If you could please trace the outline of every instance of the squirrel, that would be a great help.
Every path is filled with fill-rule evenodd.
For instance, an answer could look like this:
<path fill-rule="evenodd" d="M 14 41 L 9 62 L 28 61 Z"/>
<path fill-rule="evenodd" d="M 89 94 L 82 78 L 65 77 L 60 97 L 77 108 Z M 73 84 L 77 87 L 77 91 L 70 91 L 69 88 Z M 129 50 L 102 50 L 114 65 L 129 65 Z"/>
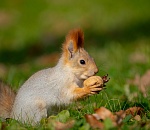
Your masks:
<path fill-rule="evenodd" d="M 108 82 L 107 76 L 102 77 L 94 75 L 98 72 L 98 68 L 93 58 L 85 51 L 84 46 L 84 35 L 82 29 L 73 29 L 67 34 L 65 41 L 62 46 L 62 53 L 57 65 L 52 68 L 49 68 L 41 70 L 32 75 L 25 83 L 21 86 L 16 95 L 8 86 L 1 83 L 0 86 L 0 117 L 5 118 L 12 118 L 20 121 L 24 123 L 38 124 L 42 118 L 46 118 L 48 115 L 48 110 L 50 111 L 52 106 L 57 105 L 57 106 L 62 105 L 66 105 L 76 100 L 81 99 L 87 96 L 91 95 L 96 94 L 102 90 L 106 82 Z"/>

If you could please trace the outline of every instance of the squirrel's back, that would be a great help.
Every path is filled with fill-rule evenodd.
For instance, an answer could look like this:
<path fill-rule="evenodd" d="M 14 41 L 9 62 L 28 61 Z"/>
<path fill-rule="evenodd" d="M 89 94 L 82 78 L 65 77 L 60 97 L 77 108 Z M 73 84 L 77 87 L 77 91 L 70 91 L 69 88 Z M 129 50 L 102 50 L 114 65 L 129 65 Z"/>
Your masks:
<path fill-rule="evenodd" d="M 15 98 L 15 94 L 11 89 L 10 87 L 1 82 L 0 83 L 0 117 L 5 118 L 3 119 L 11 117 L 10 116 L 10 115 L 12 108 Z"/>

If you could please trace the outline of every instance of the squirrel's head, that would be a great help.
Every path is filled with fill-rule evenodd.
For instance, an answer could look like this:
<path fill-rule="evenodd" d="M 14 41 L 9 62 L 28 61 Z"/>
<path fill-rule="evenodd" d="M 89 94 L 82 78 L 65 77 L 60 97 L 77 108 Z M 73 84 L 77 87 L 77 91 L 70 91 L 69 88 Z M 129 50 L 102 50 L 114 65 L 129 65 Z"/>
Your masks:
<path fill-rule="evenodd" d="M 84 35 L 81 29 L 75 29 L 71 31 L 70 31 L 68 35 L 66 36 L 66 40 L 64 44 L 63 45 L 63 54 L 62 54 L 64 58 L 64 64 L 71 69 L 71 70 L 75 75 L 78 79 L 82 79 L 84 80 L 94 75 L 98 72 L 98 69 L 92 57 L 85 51 L 83 47 L 84 45 Z"/>

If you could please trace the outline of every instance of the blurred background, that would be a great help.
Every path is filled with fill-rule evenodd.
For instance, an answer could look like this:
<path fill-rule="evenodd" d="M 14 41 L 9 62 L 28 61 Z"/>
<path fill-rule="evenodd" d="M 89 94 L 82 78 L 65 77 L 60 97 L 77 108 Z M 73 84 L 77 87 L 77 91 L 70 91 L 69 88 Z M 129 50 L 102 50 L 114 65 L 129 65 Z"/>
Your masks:
<path fill-rule="evenodd" d="M 115 0 L 112 1 L 108 0 L 94 0 L 90 1 L 80 0 L 71 0 L 73 1 L 65 0 L 1 0 L 0 5 L 0 78 L 12 86 L 16 89 L 32 74 L 41 68 L 45 68 L 53 66 L 56 64 L 61 52 L 61 45 L 63 42 L 68 31 L 75 28 L 81 28 L 85 33 L 85 47 L 94 58 L 100 70 L 99 75 L 102 75 L 108 73 L 111 78 L 109 85 L 111 90 L 110 93 L 122 94 L 124 90 L 120 89 L 126 84 L 128 79 L 134 79 L 135 75 L 142 75 L 149 69 L 150 61 L 150 0 L 121 0 L 123 1 Z"/>

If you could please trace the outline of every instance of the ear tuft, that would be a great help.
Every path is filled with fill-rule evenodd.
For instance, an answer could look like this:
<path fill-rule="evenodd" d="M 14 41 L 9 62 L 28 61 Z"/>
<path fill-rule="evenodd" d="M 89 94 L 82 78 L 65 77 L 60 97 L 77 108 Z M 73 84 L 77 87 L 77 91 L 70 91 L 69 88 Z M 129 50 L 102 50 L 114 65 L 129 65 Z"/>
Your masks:
<path fill-rule="evenodd" d="M 66 59 L 66 61 L 74 56 L 75 53 L 81 48 L 83 48 L 84 44 L 84 35 L 82 30 L 80 29 L 73 29 L 75 30 L 71 30 L 66 37 L 66 39 L 63 45 L 63 54 L 65 55 Z"/>
<path fill-rule="evenodd" d="M 84 35 L 82 30 L 80 29 L 73 29 L 75 30 L 71 30 L 68 34 L 66 38 L 66 42 L 70 41 L 71 39 L 73 41 L 74 45 L 74 47 L 77 47 L 77 49 L 81 47 L 83 47 L 84 43 Z"/>
<path fill-rule="evenodd" d="M 73 43 L 73 52 L 76 52 L 79 48 L 83 48 L 84 44 L 84 35 L 82 30 L 80 29 L 73 29 L 75 30 L 71 30 L 66 37 L 66 40 L 63 46 L 63 49 L 67 48 L 71 45 L 68 44 Z"/>

